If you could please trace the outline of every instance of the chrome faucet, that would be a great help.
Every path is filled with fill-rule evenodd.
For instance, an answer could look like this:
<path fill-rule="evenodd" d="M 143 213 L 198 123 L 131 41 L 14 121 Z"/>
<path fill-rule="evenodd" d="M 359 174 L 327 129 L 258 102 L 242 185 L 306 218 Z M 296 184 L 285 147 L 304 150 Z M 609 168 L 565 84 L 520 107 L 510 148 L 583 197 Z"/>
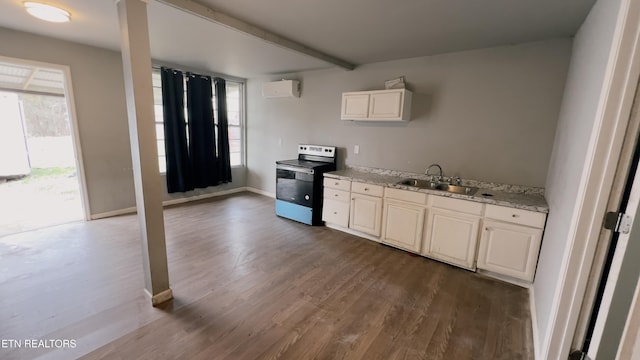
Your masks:
<path fill-rule="evenodd" d="M 438 181 L 441 181 L 443 177 L 443 172 L 442 167 L 438 164 L 431 164 L 425 171 L 425 175 L 426 175 L 430 177 L 430 181 L 433 181 L 434 177 L 434 175 L 432 175 L 428 172 L 430 171 L 432 167 L 437 167 L 439 171 L 439 175 L 435 178 L 437 182 Z"/>

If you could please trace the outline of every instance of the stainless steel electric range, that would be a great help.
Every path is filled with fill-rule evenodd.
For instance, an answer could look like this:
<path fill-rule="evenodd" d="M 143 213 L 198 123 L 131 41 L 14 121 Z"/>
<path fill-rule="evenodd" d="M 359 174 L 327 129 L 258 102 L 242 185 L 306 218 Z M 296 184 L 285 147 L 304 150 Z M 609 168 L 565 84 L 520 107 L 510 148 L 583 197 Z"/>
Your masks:
<path fill-rule="evenodd" d="M 323 176 L 325 172 L 336 170 L 336 147 L 316 145 L 298 145 L 298 159 L 276 161 L 276 215 L 311 225 L 322 225 Z"/>

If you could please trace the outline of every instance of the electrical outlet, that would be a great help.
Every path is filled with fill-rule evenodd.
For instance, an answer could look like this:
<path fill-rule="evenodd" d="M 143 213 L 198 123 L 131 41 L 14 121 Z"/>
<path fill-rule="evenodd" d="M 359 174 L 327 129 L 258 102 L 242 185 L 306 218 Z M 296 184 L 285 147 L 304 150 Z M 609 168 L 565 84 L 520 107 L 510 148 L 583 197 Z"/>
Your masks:
<path fill-rule="evenodd" d="M 359 154 L 360 150 L 360 149 L 359 145 L 354 145 L 354 154 Z"/>

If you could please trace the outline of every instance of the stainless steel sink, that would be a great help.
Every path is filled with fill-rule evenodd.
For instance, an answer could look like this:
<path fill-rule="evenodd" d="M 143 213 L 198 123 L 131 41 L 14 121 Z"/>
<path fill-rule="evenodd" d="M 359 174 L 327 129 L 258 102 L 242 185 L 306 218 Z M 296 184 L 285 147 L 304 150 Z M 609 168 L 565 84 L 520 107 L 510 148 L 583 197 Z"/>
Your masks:
<path fill-rule="evenodd" d="M 468 195 L 472 195 L 477 192 L 478 188 L 474 187 L 470 187 L 458 185 L 454 185 L 446 183 L 435 182 L 427 180 L 417 179 L 404 179 L 396 184 L 414 187 L 424 189 L 428 189 L 444 191 L 452 193 Z"/>
<path fill-rule="evenodd" d="M 404 185 L 421 188 L 435 189 L 438 184 L 436 182 L 432 182 L 427 180 L 415 179 L 406 179 L 396 183 L 400 185 Z"/>

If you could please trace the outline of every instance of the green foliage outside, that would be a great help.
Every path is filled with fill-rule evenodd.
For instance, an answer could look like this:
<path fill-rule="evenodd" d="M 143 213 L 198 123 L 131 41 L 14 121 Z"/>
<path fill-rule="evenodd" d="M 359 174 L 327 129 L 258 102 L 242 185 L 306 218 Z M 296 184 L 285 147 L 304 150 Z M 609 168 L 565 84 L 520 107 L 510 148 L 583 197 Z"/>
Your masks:
<path fill-rule="evenodd" d="M 19 93 L 19 98 L 22 103 L 24 114 L 24 119 L 26 131 L 28 137 L 46 137 L 69 136 L 70 132 L 68 121 L 68 113 L 65 98 L 60 96 L 36 95 L 37 94 Z"/>
<path fill-rule="evenodd" d="M 26 184 L 36 181 L 44 180 L 54 178 L 58 178 L 75 177 L 75 167 L 54 167 L 52 168 L 32 168 L 31 173 L 27 176 L 17 181 Z"/>

